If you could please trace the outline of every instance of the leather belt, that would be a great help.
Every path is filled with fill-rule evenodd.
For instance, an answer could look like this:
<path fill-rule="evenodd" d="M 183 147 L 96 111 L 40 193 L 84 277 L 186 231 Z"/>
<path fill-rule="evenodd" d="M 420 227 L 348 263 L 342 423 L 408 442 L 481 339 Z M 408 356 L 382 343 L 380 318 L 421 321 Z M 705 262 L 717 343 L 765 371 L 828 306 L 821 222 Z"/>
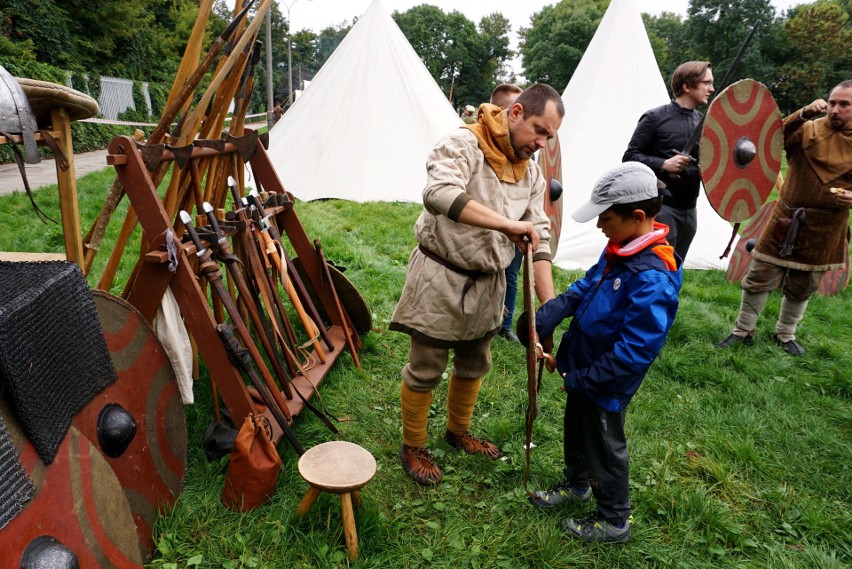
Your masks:
<path fill-rule="evenodd" d="M 466 269 L 456 266 L 437 254 L 421 245 L 419 245 L 419 249 L 425 256 L 439 264 L 456 273 L 467 276 L 467 280 L 463 288 L 460 304 L 462 314 L 464 314 L 464 298 L 477 279 L 486 273 L 480 270 L 472 270 Z"/>

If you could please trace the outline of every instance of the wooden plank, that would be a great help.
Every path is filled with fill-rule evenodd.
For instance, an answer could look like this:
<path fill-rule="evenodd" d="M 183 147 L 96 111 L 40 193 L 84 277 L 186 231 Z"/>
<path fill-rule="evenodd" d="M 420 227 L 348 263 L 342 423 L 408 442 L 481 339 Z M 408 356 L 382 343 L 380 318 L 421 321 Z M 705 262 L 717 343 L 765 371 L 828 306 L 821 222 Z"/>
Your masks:
<path fill-rule="evenodd" d="M 0 261 L 17 262 L 51 261 L 63 261 L 67 260 L 65 253 L 43 253 L 21 252 L 8 252 L 0 251 Z"/>

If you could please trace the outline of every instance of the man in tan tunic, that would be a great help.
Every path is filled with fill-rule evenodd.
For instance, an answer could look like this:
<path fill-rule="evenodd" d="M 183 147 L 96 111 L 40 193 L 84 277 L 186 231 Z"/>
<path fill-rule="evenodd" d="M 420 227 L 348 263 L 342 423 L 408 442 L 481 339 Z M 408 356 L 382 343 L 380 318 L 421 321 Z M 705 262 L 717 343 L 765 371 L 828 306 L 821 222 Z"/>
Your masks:
<path fill-rule="evenodd" d="M 433 390 L 440 382 L 448 364 L 449 350 L 455 351 L 447 398 L 448 412 L 446 439 L 450 445 L 471 454 L 481 454 L 495 460 L 501 453 L 495 445 L 468 432 L 481 381 L 491 367 L 490 343 L 502 324 L 506 269 L 513 257 L 516 244 L 523 250 L 532 247 L 537 297 L 542 303 L 554 298 L 549 240 L 549 221 L 543 210 L 546 183 L 538 166 L 529 158 L 557 133 L 565 110 L 560 96 L 552 87 L 538 83 L 525 90 L 507 111 L 486 103 L 479 108 L 478 123 L 464 126 L 443 138 L 431 152 L 427 164 L 428 181 L 423 192 L 424 209 L 414 227 L 419 246 L 410 254 L 406 283 L 389 328 L 411 335 L 409 361 L 402 371 L 401 401 L 403 430 L 401 457 L 404 469 L 418 484 L 431 485 L 439 483 L 443 475 L 426 448 L 426 424 Z"/>
<path fill-rule="evenodd" d="M 784 144 L 788 162 L 788 172 L 771 219 L 757 241 L 749 271 L 742 281 L 742 302 L 735 326 L 731 334 L 716 345 L 722 349 L 737 344 L 752 345 L 756 321 L 766 303 L 769 292 L 783 285 L 783 298 L 773 337 L 775 342 L 791 355 L 802 355 L 806 352 L 796 340 L 796 326 L 803 316 L 809 300 L 816 291 L 825 272 L 843 268 L 848 254 L 849 228 L 849 211 L 852 206 L 852 79 L 837 85 L 830 93 L 828 102 L 818 99 L 784 119 Z M 821 113 L 827 113 L 826 117 L 808 120 Z"/>

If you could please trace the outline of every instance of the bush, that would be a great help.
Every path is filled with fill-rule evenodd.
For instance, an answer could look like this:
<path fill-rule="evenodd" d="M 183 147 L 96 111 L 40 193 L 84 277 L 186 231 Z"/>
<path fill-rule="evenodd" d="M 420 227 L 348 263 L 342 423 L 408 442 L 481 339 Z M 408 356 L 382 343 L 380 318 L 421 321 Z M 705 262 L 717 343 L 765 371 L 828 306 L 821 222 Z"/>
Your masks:
<path fill-rule="evenodd" d="M 3 66 L 12 76 L 52 82 L 64 85 L 66 80 L 66 74 L 64 70 L 51 65 L 32 60 L 18 59 L 3 62 Z"/>

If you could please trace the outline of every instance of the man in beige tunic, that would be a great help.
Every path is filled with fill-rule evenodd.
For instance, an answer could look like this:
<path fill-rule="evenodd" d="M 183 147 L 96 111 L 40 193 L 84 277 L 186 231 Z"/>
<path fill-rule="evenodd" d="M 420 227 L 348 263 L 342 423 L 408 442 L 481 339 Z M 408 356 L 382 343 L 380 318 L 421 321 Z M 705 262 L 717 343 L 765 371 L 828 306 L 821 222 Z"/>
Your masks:
<path fill-rule="evenodd" d="M 766 303 L 769 292 L 783 285 L 783 298 L 773 340 L 791 355 L 804 355 L 804 349 L 795 339 L 796 326 L 803 316 L 809 300 L 826 272 L 843 268 L 848 254 L 849 228 L 849 211 L 852 204 L 852 79 L 837 85 L 830 93 L 828 102 L 818 99 L 787 117 L 783 123 L 784 143 L 788 164 L 788 174 L 769 222 L 757 241 L 748 273 L 742 280 L 742 299 L 739 314 L 731 334 L 715 346 L 720 348 L 752 344 L 756 321 Z M 825 112 L 825 117 L 809 120 Z"/>
<path fill-rule="evenodd" d="M 534 274 L 537 295 L 542 303 L 554 297 L 549 240 L 549 221 L 543 210 L 546 183 L 540 170 L 530 157 L 557 133 L 565 111 L 560 96 L 552 87 L 538 83 L 525 90 L 507 111 L 486 103 L 480 107 L 477 124 L 465 125 L 442 139 L 431 152 L 427 164 L 428 181 L 423 192 L 424 209 L 414 227 L 419 246 L 410 254 L 406 283 L 389 328 L 411 335 L 409 361 L 402 370 L 401 403 L 404 441 L 400 453 L 404 469 L 418 484 L 431 485 L 441 482 L 442 474 L 426 447 L 426 422 L 434 388 L 440 383 L 448 362 L 450 349 L 455 351 L 447 398 L 448 416 L 445 440 L 455 448 L 496 459 L 501 453 L 495 445 L 468 432 L 482 377 L 491 369 L 490 343 L 502 324 L 505 287 L 505 269 L 513 259 L 515 246 L 534 251 Z"/>

